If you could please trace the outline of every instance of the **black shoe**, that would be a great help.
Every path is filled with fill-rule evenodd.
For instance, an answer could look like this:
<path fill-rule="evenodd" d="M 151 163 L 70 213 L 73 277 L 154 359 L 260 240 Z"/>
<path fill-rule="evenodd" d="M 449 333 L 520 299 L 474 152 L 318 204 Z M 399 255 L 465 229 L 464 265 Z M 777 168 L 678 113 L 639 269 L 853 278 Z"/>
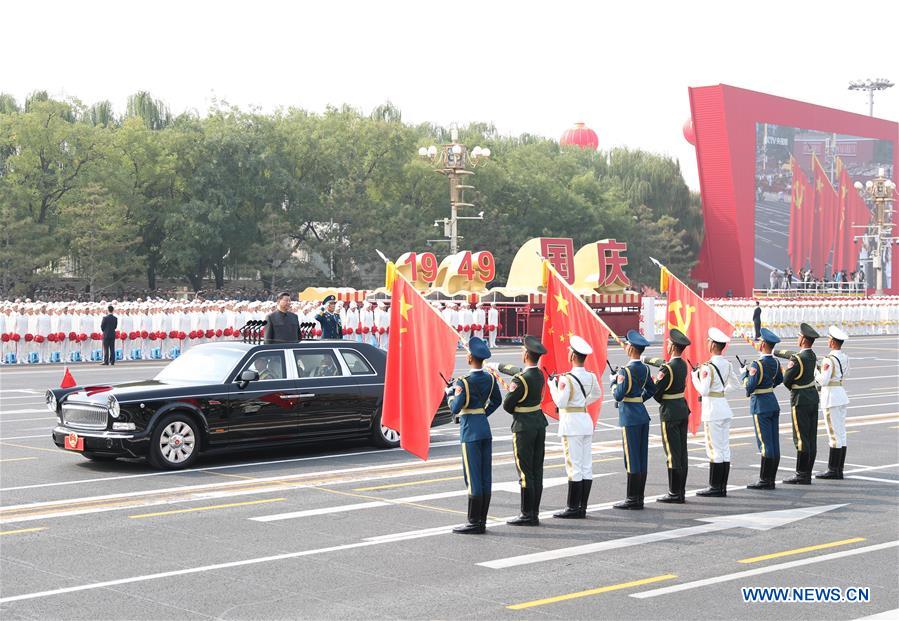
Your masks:
<path fill-rule="evenodd" d="M 482 499 L 480 507 L 479 519 L 479 523 L 484 529 L 486 526 L 486 522 L 488 514 L 490 504 L 491 500 L 491 493 L 488 492 L 482 496 Z"/>
<path fill-rule="evenodd" d="M 828 468 L 826 472 L 815 475 L 815 478 L 822 479 L 842 479 L 843 477 L 840 466 L 841 457 L 843 453 L 843 448 L 830 448 L 829 451 Z"/>
<path fill-rule="evenodd" d="M 845 462 L 847 449 L 846 445 L 841 448 L 841 453 L 839 467 L 839 471 L 841 478 L 843 475 L 844 468 Z"/>
<path fill-rule="evenodd" d="M 532 489 L 533 495 L 531 500 L 532 502 L 531 506 L 532 524 L 534 526 L 538 526 L 539 524 L 540 505 L 542 497 L 543 490 L 541 481 L 540 485 L 536 486 Z"/>
<path fill-rule="evenodd" d="M 727 487 L 731 462 L 723 462 L 722 467 L 723 465 L 721 477 L 719 484 L 719 487 L 722 493 L 721 497 L 726 497 L 727 493 Z"/>
<path fill-rule="evenodd" d="M 809 467 L 808 469 L 809 457 L 810 457 L 808 453 L 804 451 L 797 452 L 796 473 L 789 478 L 784 480 L 782 483 L 794 485 L 811 485 L 811 475 Z"/>
<path fill-rule="evenodd" d="M 486 532 L 485 525 L 480 523 L 480 517 L 482 510 L 483 500 L 483 496 L 468 496 L 468 523 L 457 527 L 453 528 L 452 532 L 458 534 L 482 534 Z"/>
<path fill-rule="evenodd" d="M 624 501 L 614 504 L 613 508 L 625 510 L 639 510 L 643 509 L 643 497 L 641 483 L 641 477 L 645 477 L 645 474 L 635 474 L 627 473 L 627 495 Z M 643 483 L 645 486 L 645 478 L 643 478 Z"/>
<path fill-rule="evenodd" d="M 582 487 L 582 481 L 569 481 L 567 506 L 564 510 L 554 513 L 552 517 L 563 519 L 578 519 L 580 516 L 580 500 Z"/>
<path fill-rule="evenodd" d="M 773 478 L 770 478 L 772 470 L 772 463 L 774 460 L 764 457 L 761 458 L 760 474 L 759 479 L 756 483 L 747 485 L 747 489 L 766 490 L 771 490 L 775 489 L 775 483 Z M 774 466 L 772 471 L 776 472 L 776 466 Z"/>
<path fill-rule="evenodd" d="M 684 497 L 681 493 L 680 488 L 680 471 L 672 469 L 668 469 L 669 492 L 664 496 L 657 498 L 656 502 L 682 504 L 685 502 Z"/>
<path fill-rule="evenodd" d="M 531 525 L 531 504 L 532 488 L 523 488 L 520 489 L 520 514 L 516 517 L 506 521 L 508 525 Z"/>
<path fill-rule="evenodd" d="M 698 491 L 696 495 L 702 497 L 722 497 L 726 495 L 726 491 L 722 490 L 721 485 L 722 477 L 724 470 L 724 464 L 722 463 L 710 462 L 709 482 L 709 486 L 702 490 Z"/>
<path fill-rule="evenodd" d="M 582 486 L 579 501 L 579 517 L 583 519 L 587 518 L 587 512 L 588 500 L 592 484 L 592 479 L 585 479 L 581 482 Z"/>

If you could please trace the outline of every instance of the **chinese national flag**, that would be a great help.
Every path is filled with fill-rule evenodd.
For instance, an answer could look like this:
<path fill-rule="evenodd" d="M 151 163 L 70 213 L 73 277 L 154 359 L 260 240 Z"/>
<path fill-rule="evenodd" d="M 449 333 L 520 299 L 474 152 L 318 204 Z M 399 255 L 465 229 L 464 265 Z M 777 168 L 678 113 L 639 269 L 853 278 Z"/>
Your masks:
<path fill-rule="evenodd" d="M 813 197 L 811 187 L 805 174 L 796 159 L 791 157 L 790 163 L 791 167 L 792 179 L 791 207 L 789 229 L 788 252 L 790 259 L 790 265 L 793 271 L 798 274 L 804 267 L 808 255 L 807 248 L 811 232 L 805 229 L 806 222 L 810 221 L 805 215 L 811 211 Z"/>
<path fill-rule="evenodd" d="M 838 203 L 838 197 L 826 173 L 817 158 L 813 156 L 812 168 L 813 167 L 815 204 L 812 243 L 811 248 L 812 270 L 816 278 L 824 277 L 824 267 L 828 257 L 833 240 L 833 222 Z"/>
<path fill-rule="evenodd" d="M 670 328 L 678 328 L 690 339 L 691 344 L 683 354 L 684 359 L 696 367 L 709 360 L 711 356 L 706 345 L 708 328 L 716 327 L 729 336 L 734 333 L 734 326 L 716 312 L 688 287 L 663 267 L 663 277 L 667 272 L 668 290 L 668 301 L 665 334 L 666 342 Z M 686 383 L 685 396 L 690 410 L 689 431 L 695 434 L 701 420 L 701 410 L 698 394 L 689 377 Z"/>
<path fill-rule="evenodd" d="M 849 219 L 850 203 L 850 193 L 855 193 L 851 179 L 845 166 L 838 159 L 839 179 L 839 214 L 835 234 L 834 271 L 851 270 L 852 232 L 851 223 Z"/>
<path fill-rule="evenodd" d="M 444 398 L 445 384 L 440 374 L 449 379 L 453 374 L 458 334 L 446 324 L 438 313 L 406 279 L 395 273 L 395 266 L 388 265 L 388 287 L 391 291 L 390 326 L 381 424 L 399 432 L 401 447 L 424 460 L 428 460 L 431 423 Z"/>
<path fill-rule="evenodd" d="M 584 339 L 593 348 L 593 353 L 587 357 L 585 368 L 596 375 L 602 389 L 603 386 L 603 371 L 606 367 L 608 340 L 611 332 L 548 262 L 544 261 L 544 279 L 546 290 L 546 304 L 543 326 L 542 341 L 548 352 L 540 359 L 544 370 L 550 373 L 564 373 L 571 369 L 568 357 L 570 336 L 577 335 Z M 553 418 L 559 418 L 548 388 L 544 393 L 543 411 Z M 587 407 L 595 425 L 599 415 L 602 398 Z"/>

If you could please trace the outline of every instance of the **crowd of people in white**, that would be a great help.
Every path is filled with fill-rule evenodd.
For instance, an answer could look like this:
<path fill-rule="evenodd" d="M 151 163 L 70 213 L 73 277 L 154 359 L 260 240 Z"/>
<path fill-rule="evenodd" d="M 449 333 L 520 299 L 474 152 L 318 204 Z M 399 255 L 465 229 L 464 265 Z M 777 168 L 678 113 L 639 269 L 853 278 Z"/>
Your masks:
<path fill-rule="evenodd" d="M 100 324 L 110 304 L 118 320 L 115 349 L 117 360 L 172 359 L 192 346 L 218 340 L 242 339 L 241 329 L 251 320 L 262 320 L 277 307 L 274 301 L 189 301 L 152 299 L 124 302 L 102 300 L 94 303 L 76 302 L 46 302 L 26 300 L 0 302 L 0 360 L 4 364 L 102 362 L 102 336 Z M 370 300 L 365 302 L 338 302 L 336 311 L 340 316 L 345 338 L 386 349 L 390 323 L 388 304 L 381 300 Z M 480 304 L 432 302 L 446 321 L 468 336 L 475 335 L 486 339 L 494 347 L 499 326 L 497 310 Z M 321 337 L 321 328 L 314 322 L 321 302 L 293 302 L 291 310 L 297 314 L 301 323 L 315 324 L 311 334 Z"/>

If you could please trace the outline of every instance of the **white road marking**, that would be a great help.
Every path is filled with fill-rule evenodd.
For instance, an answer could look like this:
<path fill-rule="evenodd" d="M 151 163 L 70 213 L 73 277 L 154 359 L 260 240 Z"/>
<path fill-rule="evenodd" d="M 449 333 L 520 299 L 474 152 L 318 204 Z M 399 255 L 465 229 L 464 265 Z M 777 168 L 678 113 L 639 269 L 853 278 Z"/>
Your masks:
<path fill-rule="evenodd" d="M 0 442 L 12 440 L 30 439 L 39 438 L 50 438 L 51 436 L 49 428 L 46 434 L 34 435 L 20 436 L 4 437 L 0 438 Z"/>
<path fill-rule="evenodd" d="M 29 414 L 46 412 L 50 411 L 46 407 L 44 408 L 21 409 L 15 410 L 0 410 L 0 413 L 5 414 Z"/>
<path fill-rule="evenodd" d="M 879 478 L 875 477 L 871 477 L 859 475 L 852 475 L 845 477 L 852 479 L 858 479 L 868 481 L 888 483 L 895 484 L 899 484 L 899 480 Z"/>
<path fill-rule="evenodd" d="M 630 597 L 641 599 L 650 598 L 721 583 L 808 565 L 891 548 L 899 546 L 899 540 L 817 556 L 797 560 L 709 578 L 631 594 Z"/>
<path fill-rule="evenodd" d="M 26 393 L 30 395 L 35 394 L 42 394 L 37 391 L 30 389 L 0 389 L 0 394 L 13 393 Z"/>
<path fill-rule="evenodd" d="M 886 611 L 869 616 L 862 617 L 855 620 L 856 621 L 894 621 L 899 618 L 899 609 L 895 609 L 893 610 Z"/>
<path fill-rule="evenodd" d="M 765 531 L 846 506 L 845 504 L 830 505 L 807 507 L 751 513 L 718 516 L 698 519 L 703 525 L 687 527 L 580 545 L 511 557 L 478 563 L 479 566 L 495 569 L 502 569 L 594 553 L 692 536 L 736 528 L 743 528 L 761 531 Z"/>

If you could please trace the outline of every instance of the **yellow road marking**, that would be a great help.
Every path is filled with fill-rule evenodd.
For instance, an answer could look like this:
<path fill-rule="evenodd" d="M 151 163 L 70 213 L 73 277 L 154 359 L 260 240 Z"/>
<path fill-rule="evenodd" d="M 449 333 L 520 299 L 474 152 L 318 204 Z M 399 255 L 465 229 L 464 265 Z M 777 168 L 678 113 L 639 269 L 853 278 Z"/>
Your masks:
<path fill-rule="evenodd" d="M 505 608 L 512 610 L 519 610 L 585 597 L 604 593 L 653 583 L 676 578 L 677 576 L 673 574 L 666 574 L 649 578 L 597 588 L 543 599 L 535 600 L 519 604 L 510 605 Z"/>
<path fill-rule="evenodd" d="M 9 462 L 21 461 L 28 460 L 33 460 L 37 458 L 35 457 L 22 457 L 20 458 L 12 458 L 0 459 L 0 462 L 4 463 Z"/>
<path fill-rule="evenodd" d="M 224 504 L 168 511 L 143 514 L 129 515 L 129 518 L 134 519 L 161 516 L 209 510 L 252 505 L 282 501 L 287 500 L 284 498 L 276 498 L 272 499 L 267 499 Z"/>
<path fill-rule="evenodd" d="M 33 528 L 28 528 L 12 530 L 4 531 L 0 531 L 0 535 L 8 535 L 22 533 L 35 532 L 45 530 L 45 527 L 35 527 Z"/>
<path fill-rule="evenodd" d="M 464 479 L 462 476 L 453 476 L 451 477 L 446 477 L 406 482 L 358 488 L 354 488 L 353 491 L 370 491 L 403 487 L 411 486 L 430 483 Z"/>
<path fill-rule="evenodd" d="M 824 549 L 861 542 L 866 540 L 865 538 L 858 537 L 854 538 L 815 545 L 764 555 L 742 559 L 736 562 L 747 564 L 758 562 L 812 551 Z"/>

